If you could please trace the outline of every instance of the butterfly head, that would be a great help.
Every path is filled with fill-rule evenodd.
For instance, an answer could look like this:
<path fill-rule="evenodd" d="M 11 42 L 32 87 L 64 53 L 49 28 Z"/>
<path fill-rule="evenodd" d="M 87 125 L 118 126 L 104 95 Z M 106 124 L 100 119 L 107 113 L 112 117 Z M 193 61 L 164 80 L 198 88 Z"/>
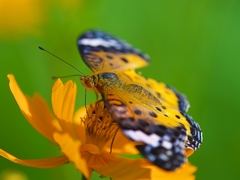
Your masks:
<path fill-rule="evenodd" d="M 80 79 L 84 87 L 89 90 L 93 90 L 94 88 L 94 91 L 98 93 L 98 91 L 96 91 L 94 87 L 95 87 L 95 85 L 96 79 L 95 81 L 96 76 L 92 75 L 88 75 L 84 76 L 81 76 Z"/>
<path fill-rule="evenodd" d="M 112 87 L 116 85 L 121 85 L 120 81 L 119 81 L 118 77 L 115 73 L 111 73 L 107 72 L 105 73 L 95 74 L 93 75 L 81 76 L 80 79 L 84 87 L 89 90 L 93 90 L 97 93 L 102 93 L 102 88 L 106 87 L 104 86 Z"/>

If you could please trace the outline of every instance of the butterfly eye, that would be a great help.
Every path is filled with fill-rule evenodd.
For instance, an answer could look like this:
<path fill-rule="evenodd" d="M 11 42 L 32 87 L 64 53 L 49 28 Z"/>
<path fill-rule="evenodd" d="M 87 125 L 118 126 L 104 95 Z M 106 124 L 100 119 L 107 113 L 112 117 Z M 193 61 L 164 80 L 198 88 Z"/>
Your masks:
<path fill-rule="evenodd" d="M 118 80 L 118 76 L 116 74 L 112 73 L 103 73 L 98 75 L 99 77 L 99 79 L 103 79 L 112 80 Z"/>

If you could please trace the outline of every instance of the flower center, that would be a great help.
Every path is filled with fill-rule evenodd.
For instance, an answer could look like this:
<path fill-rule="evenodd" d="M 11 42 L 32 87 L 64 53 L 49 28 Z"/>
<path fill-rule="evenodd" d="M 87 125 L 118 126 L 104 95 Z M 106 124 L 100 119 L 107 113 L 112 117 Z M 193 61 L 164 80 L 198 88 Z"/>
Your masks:
<path fill-rule="evenodd" d="M 84 118 L 81 119 L 84 124 L 85 122 L 86 134 L 86 144 L 94 144 L 99 148 L 100 152 L 109 140 L 113 140 L 116 133 L 118 129 L 118 126 L 109 113 L 102 100 L 100 100 L 95 103 L 96 104 L 92 104 L 88 107 L 87 114 Z"/>

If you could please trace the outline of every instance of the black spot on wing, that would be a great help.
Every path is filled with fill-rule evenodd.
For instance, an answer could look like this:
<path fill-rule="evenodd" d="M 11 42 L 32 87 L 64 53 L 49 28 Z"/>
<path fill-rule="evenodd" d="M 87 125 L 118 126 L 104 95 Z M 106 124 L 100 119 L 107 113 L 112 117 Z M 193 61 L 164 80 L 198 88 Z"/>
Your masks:
<path fill-rule="evenodd" d="M 149 111 L 149 115 L 152 117 L 157 118 L 158 117 L 156 113 L 152 111 Z"/>
<path fill-rule="evenodd" d="M 128 60 L 125 58 L 120 58 L 124 63 L 128 63 Z"/>
<path fill-rule="evenodd" d="M 180 119 L 180 116 L 179 115 L 175 115 L 176 118 L 179 119 Z"/>
<path fill-rule="evenodd" d="M 158 107 L 154 107 L 160 112 L 162 112 L 161 108 Z"/>
<path fill-rule="evenodd" d="M 136 115 L 140 115 L 141 113 L 142 112 L 138 109 L 133 109 L 133 111 Z"/>
<path fill-rule="evenodd" d="M 113 59 L 113 57 L 109 55 L 106 55 L 106 58 L 111 59 L 109 60 Z"/>

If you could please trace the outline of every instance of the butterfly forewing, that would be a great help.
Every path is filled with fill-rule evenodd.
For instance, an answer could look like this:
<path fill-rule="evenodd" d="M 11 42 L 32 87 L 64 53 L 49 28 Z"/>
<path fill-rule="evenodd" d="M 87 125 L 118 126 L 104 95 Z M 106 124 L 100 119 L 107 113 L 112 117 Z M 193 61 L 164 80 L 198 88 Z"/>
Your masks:
<path fill-rule="evenodd" d="M 121 40 L 101 31 L 88 31 L 79 37 L 77 44 L 79 51 L 84 61 L 93 72 L 102 72 L 111 71 L 117 69 L 118 71 L 122 71 L 128 69 L 135 68 L 139 68 L 145 66 L 149 63 L 149 58 L 147 54 L 141 53 L 138 49 L 134 48 L 130 45 L 122 40 Z"/>

